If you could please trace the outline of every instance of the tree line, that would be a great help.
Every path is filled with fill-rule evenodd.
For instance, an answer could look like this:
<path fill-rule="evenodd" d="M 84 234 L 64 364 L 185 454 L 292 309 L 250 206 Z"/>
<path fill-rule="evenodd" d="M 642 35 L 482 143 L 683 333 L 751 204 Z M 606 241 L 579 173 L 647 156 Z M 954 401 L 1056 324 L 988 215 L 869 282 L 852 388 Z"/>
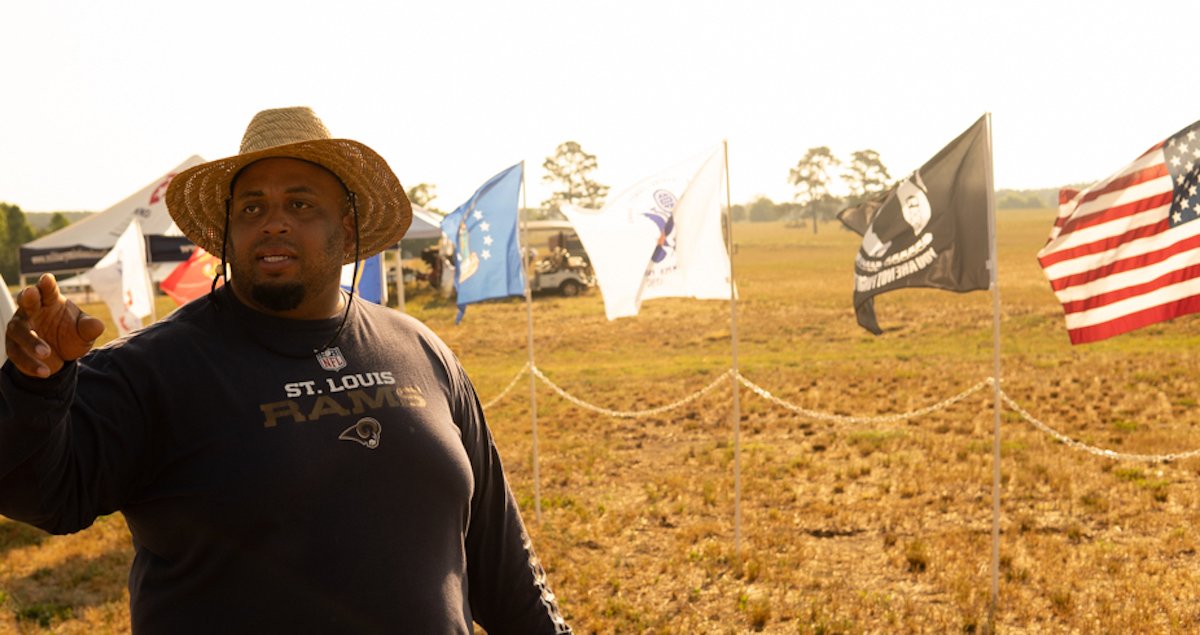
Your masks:
<path fill-rule="evenodd" d="M 894 184 L 890 173 L 877 151 L 869 148 L 852 152 L 845 160 L 839 159 L 827 145 L 809 149 L 789 172 L 787 180 L 795 190 L 791 201 L 775 202 L 763 195 L 745 204 L 732 205 L 731 214 L 735 221 L 763 222 L 784 220 L 794 227 L 811 223 L 815 233 L 819 222 L 833 220 L 838 212 L 886 190 Z M 577 141 L 565 141 L 541 165 L 547 172 L 541 179 L 554 187 L 549 198 L 529 212 L 534 219 L 562 219 L 561 208 L 568 203 L 594 209 L 602 207 L 610 188 L 596 181 L 592 175 L 598 166 L 598 157 L 585 151 Z M 1057 187 L 1031 190 L 997 190 L 997 209 L 1053 207 L 1057 205 Z M 420 182 L 407 191 L 413 203 L 439 213 L 445 213 L 430 205 L 437 197 L 435 185 Z M 835 195 L 832 191 L 836 177 L 842 184 L 843 195 Z"/>
<path fill-rule="evenodd" d="M 596 181 L 592 176 L 598 165 L 597 157 L 583 150 L 579 142 L 567 141 L 558 145 L 553 155 L 546 158 L 542 165 L 547 174 L 542 177 L 543 181 L 553 184 L 555 188 L 548 199 L 537 208 L 529 210 L 535 219 L 566 219 L 560 209 L 566 205 L 577 205 L 585 208 L 598 209 L 602 206 L 610 188 Z M 419 183 L 406 191 L 412 203 L 440 214 L 444 212 L 431 205 L 437 197 L 435 184 Z"/>
<path fill-rule="evenodd" d="M 17 205 L 0 201 L 0 213 L 3 217 L 0 227 L 0 274 L 8 284 L 15 282 L 19 275 L 19 248 L 24 244 L 42 236 L 66 227 L 71 221 L 67 214 L 60 212 L 53 213 L 44 228 L 36 229 L 32 226 L 25 212 Z"/>
<path fill-rule="evenodd" d="M 810 224 L 816 233 L 819 222 L 833 220 L 839 211 L 862 201 L 892 186 L 892 177 L 877 151 L 870 149 L 854 151 L 843 162 L 826 145 L 809 149 L 789 171 L 787 179 L 795 191 L 791 201 L 775 202 L 763 195 L 745 204 L 732 205 L 731 214 L 734 221 L 766 222 L 783 220 L 793 227 Z M 592 174 L 598 167 L 598 157 L 585 151 L 577 141 L 567 141 L 558 145 L 553 154 L 545 159 L 542 166 L 546 173 L 541 179 L 553 186 L 550 197 L 529 212 L 536 219 L 562 219 L 561 207 L 570 204 L 593 209 L 602 207 L 610 188 L 596 181 Z M 8 281 L 18 277 L 19 247 L 24 243 L 67 226 L 78 213 L 54 212 L 45 227 L 35 229 L 18 205 L 0 202 L 3 221 L 0 225 L 0 274 Z M 1027 190 L 998 190 L 997 209 L 1056 207 L 1058 188 Z M 413 203 L 438 213 L 445 213 L 431 205 L 437 197 L 436 186 L 428 183 L 419 183 L 406 191 Z M 841 180 L 845 194 L 836 196 L 831 190 L 836 177 Z"/>

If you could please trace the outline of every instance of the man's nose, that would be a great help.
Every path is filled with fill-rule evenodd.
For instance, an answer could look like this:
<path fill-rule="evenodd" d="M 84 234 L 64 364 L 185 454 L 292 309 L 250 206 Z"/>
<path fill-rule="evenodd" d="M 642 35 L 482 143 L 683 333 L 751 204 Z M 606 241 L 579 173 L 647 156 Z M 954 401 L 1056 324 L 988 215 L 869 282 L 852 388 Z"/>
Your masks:
<path fill-rule="evenodd" d="M 261 228 L 264 233 L 287 233 L 290 229 L 290 216 L 282 203 L 271 203 L 267 205 L 262 223 Z"/>

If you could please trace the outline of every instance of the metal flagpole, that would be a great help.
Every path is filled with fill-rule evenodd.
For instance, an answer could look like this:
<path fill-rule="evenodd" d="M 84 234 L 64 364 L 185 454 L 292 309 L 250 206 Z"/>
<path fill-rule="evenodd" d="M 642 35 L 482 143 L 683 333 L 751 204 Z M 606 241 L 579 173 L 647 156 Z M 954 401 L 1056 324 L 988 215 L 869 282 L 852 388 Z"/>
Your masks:
<path fill-rule="evenodd" d="M 149 325 L 157 322 L 157 298 L 156 287 L 153 276 L 154 263 L 153 256 L 148 244 L 149 238 L 146 237 L 145 247 L 147 264 L 146 265 L 146 278 L 147 290 L 149 294 L 149 301 L 151 312 Z"/>
<path fill-rule="evenodd" d="M 143 248 L 145 253 L 146 269 L 146 275 L 149 294 L 149 302 L 151 310 L 150 324 L 157 322 L 157 296 L 155 292 L 155 286 L 152 272 L 155 264 L 151 242 L 149 236 L 143 235 Z M 131 222 L 137 222 L 136 219 Z M 140 231 L 140 222 L 139 224 L 139 233 Z"/>
<path fill-rule="evenodd" d="M 736 288 L 734 282 L 733 255 L 733 223 L 731 201 L 728 153 L 728 141 L 723 139 L 726 185 L 726 215 L 728 232 L 727 237 L 728 244 L 731 320 L 732 364 L 732 409 L 734 444 L 734 541 L 735 553 L 741 553 L 741 503 L 740 416 L 739 374 L 738 353 Z"/>
<path fill-rule="evenodd" d="M 537 521 L 541 522 L 540 481 L 538 447 L 538 434 L 536 384 L 534 349 L 530 269 L 528 265 L 528 256 L 530 248 L 528 234 L 529 228 L 528 218 L 524 218 L 522 233 L 521 265 L 525 275 L 524 292 L 527 310 L 528 361 L 530 380 L 530 406 L 532 433 L 532 467 L 534 491 L 535 517 Z M 521 161 L 521 217 L 527 217 L 528 211 L 526 204 L 525 172 L 524 161 Z"/>
<path fill-rule="evenodd" d="M 995 633 L 995 618 L 999 597 L 1000 530 L 1001 510 L 1001 402 L 1000 319 L 1000 298 L 998 282 L 998 257 L 992 151 L 991 112 L 985 114 L 987 168 L 984 172 L 987 198 L 987 213 L 990 249 L 990 281 L 993 303 L 993 376 L 994 416 L 992 540 L 991 565 L 991 592 L 988 617 L 989 633 Z"/>

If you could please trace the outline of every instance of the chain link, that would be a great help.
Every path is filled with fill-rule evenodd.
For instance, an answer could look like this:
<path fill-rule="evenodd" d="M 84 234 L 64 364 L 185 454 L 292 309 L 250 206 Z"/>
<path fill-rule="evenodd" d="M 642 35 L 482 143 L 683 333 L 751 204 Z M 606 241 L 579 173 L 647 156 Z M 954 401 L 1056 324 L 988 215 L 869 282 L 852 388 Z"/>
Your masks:
<path fill-rule="evenodd" d="M 852 416 L 824 413 L 799 407 L 773 395 L 768 391 L 750 381 L 739 373 L 738 377 L 742 384 L 761 397 L 807 418 L 831 422 L 859 424 L 864 423 L 894 423 L 924 415 L 943 409 L 958 402 L 975 393 L 991 383 L 991 378 L 986 378 L 970 388 L 956 395 L 935 404 L 909 412 L 889 415 L 865 416 Z"/>
<path fill-rule="evenodd" d="M 870 416 L 852 416 L 827 413 L 803 408 L 780 398 L 754 383 L 740 373 L 736 373 L 737 380 L 747 388 L 764 399 L 804 417 L 821 421 L 855 424 L 896 423 L 942 410 L 993 384 L 993 378 L 988 377 L 962 392 L 932 405 L 904 413 Z M 670 404 L 645 410 L 622 411 L 597 406 L 572 395 L 549 379 L 539 368 L 526 363 L 503 391 L 483 406 L 486 410 L 505 397 L 528 370 L 561 397 L 582 408 L 617 418 L 636 418 L 661 414 L 684 406 L 714 390 L 735 371 L 731 369 L 718 376 L 708 385 L 696 392 Z M 1200 457 L 1200 449 L 1168 454 L 1147 454 L 1123 453 L 1090 445 L 1072 438 L 1036 418 L 1001 390 L 1000 394 L 1002 402 L 1035 428 L 1071 448 L 1107 459 L 1154 463 L 1175 461 Z"/>
<path fill-rule="evenodd" d="M 712 383 L 698 391 L 671 404 L 650 409 L 633 411 L 621 411 L 600 407 L 584 401 L 568 393 L 549 379 L 535 365 L 531 372 L 564 399 L 582 408 L 617 418 L 635 418 L 664 413 L 690 403 L 711 391 L 715 388 L 734 371 L 729 370 L 718 376 Z"/>
<path fill-rule="evenodd" d="M 1159 455 L 1144 454 L 1122 453 L 1093 446 L 1076 440 L 1052 428 L 1048 425 L 1034 417 L 1001 390 L 1001 398 L 1005 404 L 1033 426 L 1071 448 L 1109 459 L 1144 462 L 1168 462 L 1200 456 L 1200 450 L 1193 450 L 1184 452 Z"/>
<path fill-rule="evenodd" d="M 520 369 L 516 375 L 504 390 L 498 395 L 486 403 L 482 405 L 483 410 L 488 410 L 495 404 L 504 398 L 515 386 L 528 370 L 530 366 L 527 361 L 524 366 Z"/>

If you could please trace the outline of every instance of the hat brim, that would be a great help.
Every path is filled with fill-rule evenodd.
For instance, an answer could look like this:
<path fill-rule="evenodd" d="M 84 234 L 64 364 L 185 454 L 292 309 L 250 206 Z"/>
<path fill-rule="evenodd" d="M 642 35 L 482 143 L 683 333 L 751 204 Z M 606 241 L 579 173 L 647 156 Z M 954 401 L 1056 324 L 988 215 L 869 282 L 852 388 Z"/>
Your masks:
<path fill-rule="evenodd" d="M 383 158 L 364 144 L 347 139 L 319 139 L 288 144 L 208 162 L 188 169 L 175 176 L 168 187 L 166 198 L 169 213 L 183 234 L 198 246 L 215 255 L 222 255 L 227 201 L 231 195 L 231 181 L 242 169 L 254 162 L 268 158 L 292 158 L 308 161 L 324 167 L 340 179 L 347 189 L 354 194 L 359 217 L 359 259 L 366 259 L 397 243 L 407 231 L 412 221 L 411 204 L 399 180 Z M 343 264 L 354 262 L 354 255 L 349 255 Z"/>

